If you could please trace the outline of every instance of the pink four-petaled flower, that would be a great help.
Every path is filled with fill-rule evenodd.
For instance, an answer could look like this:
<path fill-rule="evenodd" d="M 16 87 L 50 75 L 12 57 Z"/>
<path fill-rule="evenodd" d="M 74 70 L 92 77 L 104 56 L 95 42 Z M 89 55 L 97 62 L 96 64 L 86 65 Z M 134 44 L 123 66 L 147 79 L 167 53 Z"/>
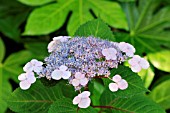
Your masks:
<path fill-rule="evenodd" d="M 33 72 L 25 72 L 27 73 L 23 73 L 18 76 L 18 78 L 20 81 L 19 86 L 20 84 L 21 89 L 25 90 L 30 88 L 31 84 L 33 84 L 36 80 L 36 79 Z"/>
<path fill-rule="evenodd" d="M 75 77 L 72 81 L 72 85 L 75 86 L 75 87 L 80 85 L 84 86 L 88 83 L 88 79 L 84 76 L 86 75 L 79 72 L 76 72 Z"/>
<path fill-rule="evenodd" d="M 90 96 L 90 92 L 88 91 L 84 91 L 81 93 L 73 99 L 73 103 L 74 105 L 78 104 L 78 107 L 81 108 L 86 108 L 90 106 L 91 100 L 89 97 Z"/>
<path fill-rule="evenodd" d="M 103 49 L 102 52 L 103 55 L 105 56 L 106 60 L 116 60 L 117 58 L 117 50 L 113 48 L 106 48 L 108 49 Z"/>
<path fill-rule="evenodd" d="M 122 79 L 120 75 L 116 75 L 112 77 L 112 80 L 116 83 L 110 83 L 109 85 L 109 89 L 113 92 L 119 91 L 117 90 L 119 89 L 123 90 L 127 89 L 128 85 L 127 81 L 123 79 Z"/>
<path fill-rule="evenodd" d="M 138 55 L 134 55 L 134 57 L 127 62 L 131 65 L 130 66 L 132 71 L 135 72 L 140 72 L 142 68 L 143 69 L 148 69 L 150 65 L 149 65 L 148 61 L 143 58 L 142 58 Z"/>
<path fill-rule="evenodd" d="M 32 59 L 31 61 L 26 64 L 23 68 L 24 71 L 27 72 L 32 72 L 33 71 L 39 73 L 42 69 L 43 62 L 39 61 L 35 59 Z"/>
<path fill-rule="evenodd" d="M 133 57 L 136 50 L 135 49 L 131 44 L 123 42 L 120 42 L 118 46 L 122 52 L 125 52 L 127 56 L 132 57 Z"/>
<path fill-rule="evenodd" d="M 61 78 L 66 79 L 67 79 L 71 76 L 71 72 L 66 70 L 68 69 L 68 67 L 64 65 L 61 65 L 59 68 L 59 69 L 54 70 L 51 75 L 52 78 L 56 80 L 60 80 Z"/>

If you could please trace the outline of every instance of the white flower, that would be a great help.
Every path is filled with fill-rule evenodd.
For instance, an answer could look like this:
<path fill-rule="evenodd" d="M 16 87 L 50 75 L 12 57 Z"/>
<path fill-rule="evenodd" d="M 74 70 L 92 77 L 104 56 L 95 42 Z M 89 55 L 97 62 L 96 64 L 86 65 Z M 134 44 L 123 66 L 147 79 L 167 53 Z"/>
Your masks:
<path fill-rule="evenodd" d="M 47 50 L 48 48 L 48 52 L 52 52 L 56 49 L 56 45 L 61 42 L 65 42 L 69 40 L 68 39 L 72 37 L 69 36 L 57 36 L 59 37 L 55 37 L 54 36 L 53 41 L 51 41 L 48 45 Z"/>
<path fill-rule="evenodd" d="M 30 88 L 31 84 L 33 84 L 36 80 L 36 79 L 33 72 L 25 72 L 27 73 L 23 73 L 18 76 L 18 78 L 20 81 L 19 86 L 20 84 L 21 89 L 25 90 Z"/>
<path fill-rule="evenodd" d="M 88 80 L 85 76 L 85 75 L 79 72 L 76 72 L 75 77 L 72 81 L 73 86 L 75 86 L 75 87 L 80 85 L 85 86 L 88 82 Z"/>
<path fill-rule="evenodd" d="M 133 57 L 136 50 L 135 49 L 131 44 L 123 42 L 120 42 L 118 46 L 122 52 L 125 52 L 127 56 L 132 57 Z"/>
<path fill-rule="evenodd" d="M 81 108 L 86 108 L 90 106 L 91 100 L 89 97 L 90 96 L 90 92 L 88 91 L 83 91 L 82 93 L 77 96 L 73 99 L 73 103 L 74 105 L 78 104 L 78 107 Z"/>
<path fill-rule="evenodd" d="M 113 48 L 107 48 L 109 49 L 104 49 L 102 50 L 102 54 L 105 56 L 106 60 L 116 60 L 117 58 L 116 53 L 117 55 L 117 50 Z"/>
<path fill-rule="evenodd" d="M 130 64 L 131 68 L 132 71 L 135 72 L 140 72 L 142 68 L 144 69 L 148 69 L 150 65 L 149 65 L 148 61 L 143 58 L 142 58 L 138 55 L 134 55 L 134 57 L 127 62 Z"/>
<path fill-rule="evenodd" d="M 66 79 L 67 79 L 71 76 L 71 72 L 69 71 L 65 71 L 69 68 L 67 66 L 61 65 L 59 68 L 59 69 L 54 70 L 51 75 L 52 78 L 56 80 L 60 80 L 61 78 Z"/>
<path fill-rule="evenodd" d="M 119 91 L 117 90 L 119 89 L 123 90 L 127 89 L 128 85 L 127 81 L 123 79 L 122 79 L 120 75 L 116 75 L 112 77 L 112 80 L 116 83 L 110 83 L 109 85 L 109 89 L 113 92 Z"/>
<path fill-rule="evenodd" d="M 33 71 L 39 73 L 42 69 L 43 62 L 39 61 L 35 59 L 32 59 L 31 61 L 26 64 L 23 68 L 24 71 L 27 72 L 32 72 Z"/>

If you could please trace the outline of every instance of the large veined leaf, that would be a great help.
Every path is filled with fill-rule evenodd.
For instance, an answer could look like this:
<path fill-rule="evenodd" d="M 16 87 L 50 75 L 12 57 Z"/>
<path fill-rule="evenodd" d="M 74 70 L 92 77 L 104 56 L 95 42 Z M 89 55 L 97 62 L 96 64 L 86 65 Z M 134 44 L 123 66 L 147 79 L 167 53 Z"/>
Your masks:
<path fill-rule="evenodd" d="M 26 25 L 24 34 L 27 35 L 37 35 L 48 34 L 60 28 L 64 23 L 69 12 L 72 11 L 71 17 L 70 18 L 68 22 L 67 30 L 71 36 L 72 35 L 73 35 L 79 26 L 88 21 L 94 18 L 92 13 L 90 12 L 90 8 L 94 13 L 95 15 L 100 17 L 101 19 L 105 21 L 110 25 L 114 27 L 120 28 L 127 29 L 127 26 L 125 16 L 119 4 L 118 3 L 106 0 L 85 0 L 87 1 L 81 0 L 58 0 L 58 2 L 56 3 L 51 4 L 38 8 L 37 8 L 31 13 L 29 17 Z"/>
<path fill-rule="evenodd" d="M 34 6 L 41 5 L 51 2 L 56 0 L 17 0 L 20 2 L 27 5 Z"/>
<path fill-rule="evenodd" d="M 7 108 L 7 104 L 6 102 L 7 98 L 12 91 L 12 88 L 10 82 L 9 84 L 9 79 L 11 79 L 17 82 L 19 81 L 17 79 L 19 74 L 22 73 L 23 69 L 22 71 L 22 65 L 29 61 L 30 59 L 31 61 L 31 58 L 32 54 L 30 52 L 26 51 L 21 51 L 17 53 L 15 53 L 11 55 L 6 59 L 5 60 L 3 63 L 1 61 L 0 63 L 0 106 L 1 104 L 0 109 L 0 113 L 4 113 Z M 1 56 L 2 61 L 4 59 L 5 49 L 4 45 L 1 39 L 0 40 L 0 54 L 2 57 Z"/>
<path fill-rule="evenodd" d="M 150 61 L 154 66 L 155 67 L 163 71 L 170 72 L 170 62 L 169 58 L 170 54 L 170 51 L 166 50 L 168 51 L 163 50 L 165 51 L 162 51 L 154 53 L 149 54 L 148 57 Z"/>
<path fill-rule="evenodd" d="M 77 109 L 78 109 L 77 105 L 73 105 L 72 100 L 67 98 L 63 98 L 58 100 L 53 104 L 52 104 L 48 112 L 49 113 L 77 113 Z M 79 108 L 78 113 L 97 113 L 96 110 L 91 107 L 89 107 L 85 109 L 80 109 Z"/>
<path fill-rule="evenodd" d="M 19 26 L 25 21 L 28 14 L 31 8 L 27 6 L 23 5 L 15 0 L 1 0 L 0 9 L 0 32 L 1 32 L 6 36 L 16 41 L 19 41 L 20 39 L 20 33 Z M 16 10 L 11 10 L 11 9 L 15 9 Z"/>
<path fill-rule="evenodd" d="M 117 41 L 125 41 L 130 43 L 134 45 L 137 50 L 137 53 L 142 53 L 153 52 L 158 51 L 164 48 L 170 48 L 170 33 L 168 29 L 170 20 L 170 7 L 165 5 L 164 7 L 160 7 L 160 5 L 162 1 L 160 0 L 139 0 L 139 4 L 138 7 L 137 7 L 135 2 L 130 2 L 122 3 L 122 5 L 126 14 L 128 21 L 128 25 L 130 30 L 128 35 L 128 33 L 121 34 L 123 33 L 117 33 Z"/>
<path fill-rule="evenodd" d="M 99 37 L 104 39 L 108 39 L 109 40 L 114 41 L 115 39 L 112 32 L 108 26 L 100 19 L 96 19 L 91 21 L 90 21 L 80 26 L 74 35 L 77 36 L 90 36 Z"/>
<path fill-rule="evenodd" d="M 110 78 L 111 78 L 115 75 L 118 74 L 124 79 L 128 82 L 128 88 L 124 90 L 119 90 L 115 92 L 111 92 L 108 87 L 110 85 L 108 84 L 114 81 L 111 81 L 111 80 L 107 78 L 103 78 L 104 83 L 107 88 L 106 90 L 109 90 L 112 95 L 119 97 L 127 98 L 127 97 L 142 93 L 146 92 L 147 90 L 144 86 L 144 85 L 141 78 L 137 74 L 132 72 L 130 68 L 124 66 L 120 66 L 116 69 L 112 69 L 111 72 Z"/>
<path fill-rule="evenodd" d="M 32 42 L 28 43 L 24 43 L 26 44 L 24 45 L 26 49 L 33 53 L 34 57 L 34 58 L 42 60 L 46 57 L 47 57 L 48 54 L 47 49 L 47 44 L 48 46 L 47 42 Z"/>
<path fill-rule="evenodd" d="M 102 106 L 107 106 L 111 109 L 110 110 L 106 110 L 106 113 L 165 113 L 165 112 L 161 107 L 145 96 L 143 95 L 136 95 L 129 98 L 118 98 L 113 95 L 110 94 L 110 92 L 106 91 L 102 94 L 100 101 Z"/>
<path fill-rule="evenodd" d="M 30 89 L 26 91 L 19 88 L 15 90 L 9 98 L 8 101 L 8 105 L 10 109 L 16 112 L 33 113 L 47 113 L 48 110 L 51 104 L 58 99 L 63 97 L 62 94 L 62 93 L 59 87 L 61 86 L 57 85 L 53 87 L 47 87 L 43 86 L 41 82 L 37 81 L 36 83 L 32 85 Z"/>
<path fill-rule="evenodd" d="M 169 93 L 170 89 L 170 86 L 169 88 L 170 84 L 170 80 L 166 80 L 154 88 L 150 94 L 149 93 L 149 97 L 153 99 L 156 103 L 160 104 L 164 109 L 169 109 L 170 107 L 170 91 Z"/>

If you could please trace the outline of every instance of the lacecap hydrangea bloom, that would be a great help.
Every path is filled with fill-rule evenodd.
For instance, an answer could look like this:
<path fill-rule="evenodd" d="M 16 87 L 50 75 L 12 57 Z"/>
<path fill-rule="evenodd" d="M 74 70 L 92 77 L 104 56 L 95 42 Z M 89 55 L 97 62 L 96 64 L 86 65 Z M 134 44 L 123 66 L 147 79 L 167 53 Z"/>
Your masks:
<path fill-rule="evenodd" d="M 25 65 L 23 69 L 26 72 L 22 74 L 17 78 L 21 81 L 20 84 L 21 89 L 25 90 L 29 88 L 36 80 L 36 78 L 41 79 L 39 78 L 45 77 L 49 80 L 53 79 L 57 81 L 58 80 L 63 79 L 68 80 L 68 83 L 74 87 L 76 92 L 77 90 L 81 92 L 82 88 L 87 86 L 90 81 L 94 78 L 100 76 L 104 76 L 111 80 L 111 82 L 108 87 L 113 93 L 119 90 L 126 90 L 128 87 L 128 82 L 124 79 L 122 79 L 121 75 L 116 75 L 110 78 L 110 69 L 117 68 L 119 64 L 128 60 L 128 61 L 133 72 L 138 72 L 142 69 L 146 69 L 149 67 L 149 63 L 143 58 L 139 56 L 134 54 L 136 50 L 131 44 L 124 42 L 113 42 L 106 40 L 104 40 L 90 36 L 88 37 L 76 37 L 72 38 L 68 36 L 60 36 L 58 37 L 54 37 L 53 41 L 50 42 L 47 48 L 50 55 L 44 59 L 44 66 L 42 62 L 35 59 L 32 60 Z M 73 104 L 78 104 L 78 108 L 85 108 L 89 107 L 91 102 L 90 97 L 90 92 L 85 90 L 77 96 L 73 100 Z M 35 78 L 34 74 L 38 75 Z"/>

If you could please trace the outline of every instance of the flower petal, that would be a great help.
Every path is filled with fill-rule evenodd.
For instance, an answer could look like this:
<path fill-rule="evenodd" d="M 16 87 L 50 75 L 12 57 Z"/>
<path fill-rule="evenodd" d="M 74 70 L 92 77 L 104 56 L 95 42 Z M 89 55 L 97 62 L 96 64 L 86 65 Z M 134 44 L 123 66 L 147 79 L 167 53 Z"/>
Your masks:
<path fill-rule="evenodd" d="M 81 99 L 81 100 L 78 105 L 78 107 L 82 108 L 86 108 L 90 106 L 91 101 L 89 97 L 85 98 Z"/>
<path fill-rule="evenodd" d="M 54 70 L 51 75 L 52 78 L 56 80 L 60 80 L 63 74 L 62 71 L 58 70 Z"/>
<path fill-rule="evenodd" d="M 75 74 L 75 78 L 78 79 L 82 79 L 86 76 L 85 75 L 79 72 L 76 72 Z"/>
<path fill-rule="evenodd" d="M 35 72 L 39 73 L 39 71 L 40 73 L 43 68 L 42 66 L 36 66 L 35 68 L 34 66 L 34 70 L 33 68 L 34 72 Z"/>
<path fill-rule="evenodd" d="M 114 92 L 118 91 L 118 85 L 115 83 L 110 83 L 109 85 L 109 89 L 113 92 Z"/>
<path fill-rule="evenodd" d="M 127 44 L 124 42 L 120 42 L 118 46 L 121 51 L 125 52 L 126 50 Z"/>
<path fill-rule="evenodd" d="M 33 67 L 31 63 L 32 62 L 28 62 L 23 68 L 24 71 L 27 72 L 33 71 Z"/>
<path fill-rule="evenodd" d="M 27 80 L 29 83 L 33 83 L 37 80 L 36 79 L 33 72 L 28 72 L 27 75 Z"/>
<path fill-rule="evenodd" d="M 141 66 L 137 64 L 138 65 L 131 66 L 131 70 L 134 72 L 140 72 L 141 70 Z"/>
<path fill-rule="evenodd" d="M 58 68 L 62 71 L 65 71 L 69 68 L 67 66 L 63 65 L 62 65 Z"/>
<path fill-rule="evenodd" d="M 147 60 L 143 58 L 141 58 L 140 63 L 139 63 L 142 68 L 144 69 L 148 69 L 150 65 L 149 64 Z"/>
<path fill-rule="evenodd" d="M 51 41 L 48 45 L 48 47 L 47 48 L 49 53 L 55 50 L 56 41 Z"/>
<path fill-rule="evenodd" d="M 86 78 L 82 78 L 84 79 L 80 79 L 80 83 L 83 87 L 84 86 L 88 83 L 88 79 Z"/>
<path fill-rule="evenodd" d="M 18 76 L 18 80 L 20 80 L 21 81 L 26 79 L 27 77 L 26 78 L 26 73 L 23 73 Z"/>
<path fill-rule="evenodd" d="M 76 87 L 77 86 L 81 83 L 80 82 L 78 79 L 73 79 L 72 81 L 72 85 Z"/>
<path fill-rule="evenodd" d="M 102 53 L 104 56 L 108 56 L 108 49 L 104 49 L 103 48 Z"/>
<path fill-rule="evenodd" d="M 35 59 L 32 59 L 31 62 L 33 66 L 42 66 L 43 64 L 44 63 Z"/>
<path fill-rule="evenodd" d="M 59 37 L 54 37 L 53 40 L 56 41 L 57 41 L 63 38 L 63 36 L 57 36 Z"/>
<path fill-rule="evenodd" d="M 78 96 L 76 96 L 75 98 L 74 96 L 73 103 L 74 105 L 78 104 L 81 100 L 82 99 Z"/>
<path fill-rule="evenodd" d="M 126 80 L 123 79 L 117 83 L 119 88 L 119 89 L 124 90 L 128 87 L 128 84 Z"/>
<path fill-rule="evenodd" d="M 31 84 L 32 83 L 30 83 L 26 80 L 22 81 L 19 83 L 21 89 L 26 90 L 30 88 Z"/>
<path fill-rule="evenodd" d="M 78 94 L 82 97 L 80 98 L 85 98 L 90 96 L 90 92 L 88 91 L 84 91 L 80 94 Z"/>
<path fill-rule="evenodd" d="M 70 75 L 71 77 L 71 72 L 69 71 L 63 71 L 62 74 L 62 78 L 65 79 L 69 79 Z"/>
<path fill-rule="evenodd" d="M 122 80 L 121 76 L 117 74 L 118 75 L 113 76 L 112 79 L 113 81 L 117 83 L 118 82 Z"/>

